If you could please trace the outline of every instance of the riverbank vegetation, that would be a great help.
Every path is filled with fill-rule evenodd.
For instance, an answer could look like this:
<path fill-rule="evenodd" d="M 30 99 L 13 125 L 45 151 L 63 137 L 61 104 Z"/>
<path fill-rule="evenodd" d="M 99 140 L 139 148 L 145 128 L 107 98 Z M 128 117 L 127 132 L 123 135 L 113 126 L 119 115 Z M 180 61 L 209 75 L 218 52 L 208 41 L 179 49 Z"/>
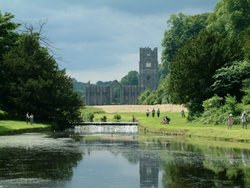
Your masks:
<path fill-rule="evenodd" d="M 44 121 L 49 122 L 53 125 L 54 129 L 63 129 L 67 126 L 69 121 L 75 120 L 79 115 L 79 109 L 83 103 L 73 89 L 72 81 L 66 74 L 65 70 L 60 70 L 56 61 L 56 59 L 51 52 L 53 45 L 47 41 L 45 36 L 42 35 L 44 23 L 40 23 L 38 31 L 35 31 L 33 26 L 26 25 L 22 25 L 13 21 L 14 15 L 7 13 L 2 14 L 0 11 L 0 81 L 0 109 L 5 112 L 4 118 L 2 113 L 1 119 L 12 119 L 23 120 L 27 112 L 33 114 L 35 121 Z M 25 32 L 17 32 L 21 27 Z"/>
<path fill-rule="evenodd" d="M 130 112 L 125 112 L 109 113 L 105 112 L 105 106 L 99 106 L 98 108 L 90 107 L 85 107 L 83 116 L 89 116 L 88 112 L 93 115 L 93 122 L 101 122 L 104 115 L 107 122 L 115 122 L 114 116 L 118 114 L 121 116 L 120 121 L 125 122 L 132 122 L 133 116 L 139 124 L 140 135 L 144 135 L 148 136 L 152 135 L 171 136 L 182 136 L 186 138 L 192 138 L 192 140 L 202 138 L 208 138 L 214 140 L 232 141 L 243 142 L 250 142 L 250 124 L 248 129 L 242 129 L 242 126 L 239 124 L 234 124 L 232 130 L 228 130 L 226 119 L 224 123 L 215 125 L 211 123 L 203 124 L 199 121 L 194 121 L 190 122 L 186 117 L 182 117 L 181 112 L 162 112 L 158 118 L 156 114 L 153 118 L 151 113 L 147 118 L 145 113 L 132 111 Z M 164 116 L 168 116 L 170 119 L 170 124 L 163 124 L 161 123 Z"/>
<path fill-rule="evenodd" d="M 238 118 L 241 112 L 245 110 L 249 113 L 249 109 L 250 99 L 249 95 L 250 63 L 250 1 L 244 0 L 220 0 L 217 4 L 213 12 L 194 15 L 185 15 L 181 13 L 173 15 L 168 19 L 168 28 L 165 33 L 162 42 L 163 50 L 161 59 L 162 63 L 160 67 L 160 84 L 157 90 L 153 92 L 145 91 L 140 98 L 140 103 L 145 104 L 174 103 L 183 104 L 188 108 L 190 120 L 200 118 L 201 123 L 207 123 L 218 124 L 223 122 L 229 113 Z M 220 99 L 216 101 L 216 107 L 209 104 L 216 99 Z M 229 103 L 234 105 L 229 108 Z"/>

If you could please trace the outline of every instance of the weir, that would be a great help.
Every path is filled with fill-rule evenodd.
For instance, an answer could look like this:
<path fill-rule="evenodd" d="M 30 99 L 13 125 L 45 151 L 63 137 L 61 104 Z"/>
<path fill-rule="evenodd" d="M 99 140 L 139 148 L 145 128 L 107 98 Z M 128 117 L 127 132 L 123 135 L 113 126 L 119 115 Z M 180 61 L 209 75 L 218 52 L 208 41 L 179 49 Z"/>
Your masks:
<path fill-rule="evenodd" d="M 89 134 L 100 133 L 108 133 L 112 134 L 119 133 L 132 134 L 138 133 L 138 123 L 136 122 L 83 122 L 79 123 L 80 122 L 72 124 L 73 126 L 74 124 L 74 131 L 75 133 L 84 134 L 84 133 L 86 134 L 91 133 Z"/>

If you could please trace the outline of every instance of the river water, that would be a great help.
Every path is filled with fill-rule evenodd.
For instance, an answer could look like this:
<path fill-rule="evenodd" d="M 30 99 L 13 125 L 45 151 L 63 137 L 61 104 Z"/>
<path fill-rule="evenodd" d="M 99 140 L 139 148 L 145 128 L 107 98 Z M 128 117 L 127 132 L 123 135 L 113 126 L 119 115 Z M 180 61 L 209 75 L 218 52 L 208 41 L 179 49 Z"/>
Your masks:
<path fill-rule="evenodd" d="M 74 135 L 29 133 L 25 134 L 0 137 L 0 188 L 10 188 L 14 187 L 23 188 L 43 188 L 47 187 L 64 188 L 77 188 L 81 187 L 92 188 L 147 188 L 156 187 L 160 188 L 185 187 L 250 187 L 250 150 L 207 146 L 208 147 L 185 143 L 182 139 L 176 139 L 164 137 L 155 137 L 144 139 L 139 139 L 137 135 L 120 135 L 116 134 L 96 135 L 94 134 L 75 137 Z"/>

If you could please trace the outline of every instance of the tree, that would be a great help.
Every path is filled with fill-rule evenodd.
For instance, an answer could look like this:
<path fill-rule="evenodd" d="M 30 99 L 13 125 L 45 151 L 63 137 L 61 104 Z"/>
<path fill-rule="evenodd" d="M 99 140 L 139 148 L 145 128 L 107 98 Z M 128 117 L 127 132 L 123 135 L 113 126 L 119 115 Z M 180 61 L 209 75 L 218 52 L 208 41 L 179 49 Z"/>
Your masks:
<path fill-rule="evenodd" d="M 139 75 L 137 71 L 129 71 L 127 75 L 122 78 L 120 82 L 122 85 L 138 85 Z"/>
<path fill-rule="evenodd" d="M 215 81 L 212 86 L 213 92 L 218 95 L 222 97 L 224 97 L 228 94 L 235 96 L 238 101 L 240 101 L 244 94 L 244 93 L 240 91 L 243 86 L 243 84 L 242 84 L 245 79 L 250 78 L 250 62 L 246 61 L 242 61 L 238 62 L 234 62 L 231 66 L 225 66 L 217 70 L 213 78 Z"/>
<path fill-rule="evenodd" d="M 204 31 L 178 51 L 173 61 L 170 66 L 171 70 L 170 79 L 170 84 L 172 89 L 170 90 L 173 101 L 177 103 L 186 104 L 191 112 L 197 112 L 202 111 L 202 102 L 207 99 L 213 96 L 213 92 L 210 86 L 214 83 L 212 78 L 216 71 L 218 69 L 227 64 L 230 65 L 234 61 L 242 59 L 242 54 L 240 43 L 237 39 L 233 39 L 225 38 L 223 34 L 213 33 L 206 31 Z"/>
<path fill-rule="evenodd" d="M 0 11 L 0 61 L 2 60 L 2 56 L 13 47 L 16 43 L 18 36 L 18 34 L 14 31 L 21 25 L 13 22 L 11 21 L 14 17 L 15 16 L 9 13 L 2 14 Z"/>
<path fill-rule="evenodd" d="M 19 24 L 12 22 L 12 20 L 14 17 L 15 16 L 9 13 L 1 14 L 1 11 L 0 13 L 0 81 L 1 79 L 0 86 L 0 90 L 1 92 L 3 89 L 2 80 L 4 80 L 5 79 L 4 74 L 5 71 L 2 66 L 3 62 L 3 55 L 11 49 L 16 43 L 18 36 L 18 34 L 14 31 L 18 28 Z M 0 107 L 2 106 L 3 98 L 0 91 L 0 106 Z"/>
<path fill-rule="evenodd" d="M 64 70 L 59 70 L 58 66 L 55 60 L 48 52 L 48 50 L 40 45 L 39 40 L 40 35 L 37 33 L 30 33 L 28 34 L 22 34 L 18 42 L 16 47 L 14 47 L 6 54 L 4 56 L 2 67 L 5 70 L 3 75 L 4 77 L 3 88 L 0 92 L 3 99 L 3 109 L 13 116 L 21 118 L 27 112 L 32 112 L 37 120 L 47 120 L 55 122 L 55 125 L 59 125 L 59 128 L 64 128 L 68 122 L 74 119 L 79 115 L 78 110 L 82 103 L 77 95 L 73 90 L 72 80 L 66 75 Z"/>
<path fill-rule="evenodd" d="M 195 37 L 206 27 L 207 23 L 208 13 L 206 13 L 198 15 L 190 16 L 181 13 L 176 15 L 171 15 L 171 16 L 167 22 L 169 26 L 169 29 L 164 33 L 164 37 L 162 41 L 163 50 L 162 53 L 162 65 L 163 63 L 161 70 L 162 74 L 162 78 L 164 78 L 169 72 L 169 65 L 172 61 L 174 59 L 175 55 L 180 48 L 193 38 Z"/>
<path fill-rule="evenodd" d="M 232 37 L 236 35 L 238 35 L 250 25 L 250 1 L 248 0 L 221 0 L 216 6 L 214 13 L 211 14 L 209 18 L 209 23 L 207 27 L 210 31 L 222 33 L 228 33 L 226 34 Z"/>

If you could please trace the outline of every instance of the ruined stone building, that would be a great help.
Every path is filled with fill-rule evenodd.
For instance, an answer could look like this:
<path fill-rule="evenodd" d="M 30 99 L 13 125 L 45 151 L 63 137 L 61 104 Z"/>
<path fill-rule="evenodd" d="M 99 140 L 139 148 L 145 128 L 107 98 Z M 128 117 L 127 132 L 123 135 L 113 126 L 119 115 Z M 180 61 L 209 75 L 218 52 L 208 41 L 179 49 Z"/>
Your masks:
<path fill-rule="evenodd" d="M 150 90 L 156 90 L 159 82 L 159 76 L 157 52 L 157 48 L 152 49 L 148 48 L 140 48 L 139 72 L 139 82 L 138 86 L 130 85 L 132 86 L 122 85 L 116 80 L 112 82 L 109 86 L 101 86 L 89 83 L 86 88 L 85 95 L 85 105 L 99 105 L 122 104 L 138 104 L 138 98 L 140 94 L 147 89 Z"/>

